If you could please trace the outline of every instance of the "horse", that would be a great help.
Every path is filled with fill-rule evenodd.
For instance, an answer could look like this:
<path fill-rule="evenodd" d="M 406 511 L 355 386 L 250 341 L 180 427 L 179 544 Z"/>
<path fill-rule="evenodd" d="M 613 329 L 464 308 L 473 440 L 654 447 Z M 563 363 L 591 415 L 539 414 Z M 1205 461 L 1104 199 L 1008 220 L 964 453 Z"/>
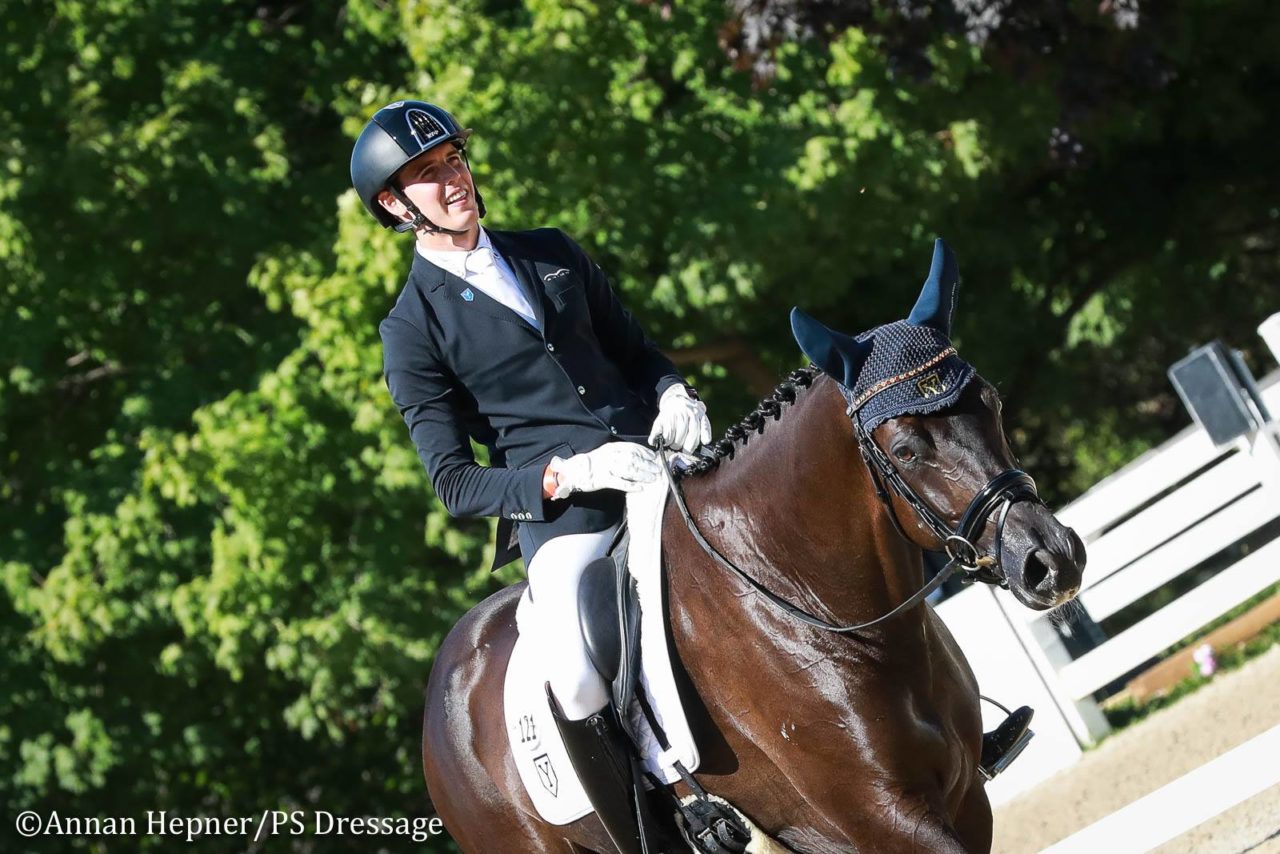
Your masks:
<path fill-rule="evenodd" d="M 797 852 L 990 851 L 993 819 L 979 767 L 982 739 L 978 686 L 961 650 L 920 592 L 926 587 L 922 553 L 943 550 L 980 580 L 1006 585 L 1021 603 L 1038 611 L 1065 603 L 1078 592 L 1085 560 L 1083 543 L 1039 501 L 1030 477 L 1020 471 L 1002 427 L 999 393 L 958 357 L 948 340 L 959 275 L 949 249 L 938 240 L 930 275 L 910 317 L 851 338 L 829 329 L 796 309 L 792 332 L 813 364 L 795 371 L 678 480 L 680 500 L 665 507 L 662 545 L 672 650 L 684 672 L 702 758 L 694 780 L 731 803 L 777 843 Z M 514 612 L 523 583 L 493 594 L 465 615 L 443 642 L 428 681 L 423 730 L 423 769 L 430 797 L 447 830 L 465 852 L 547 851 L 608 852 L 615 849 L 593 813 L 565 826 L 546 825 L 535 814 L 510 755 L 503 720 L 503 676 L 515 638 Z"/>

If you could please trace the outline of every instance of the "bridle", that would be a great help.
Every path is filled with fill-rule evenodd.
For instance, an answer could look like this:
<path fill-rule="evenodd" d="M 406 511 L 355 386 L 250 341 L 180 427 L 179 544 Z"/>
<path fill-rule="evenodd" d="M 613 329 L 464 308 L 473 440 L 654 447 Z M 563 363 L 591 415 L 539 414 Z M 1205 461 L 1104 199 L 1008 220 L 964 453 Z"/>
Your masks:
<path fill-rule="evenodd" d="M 844 410 L 851 422 L 861 453 L 879 497 L 899 533 L 909 540 L 894 509 L 888 490 L 895 492 L 913 509 L 920 520 L 942 543 L 949 560 L 940 572 L 912 596 L 885 614 L 867 622 L 844 626 L 834 625 L 782 599 L 729 560 L 705 539 L 689 512 L 676 478 L 668 474 L 669 488 L 691 534 L 705 552 L 785 614 L 810 626 L 835 633 L 851 633 L 877 625 L 920 603 L 958 570 L 966 572 L 966 580 L 1008 587 L 1000 556 L 1005 521 L 1012 505 L 1020 501 L 1040 501 L 1034 480 L 1021 469 L 1008 469 L 996 475 L 971 499 L 957 526 L 951 528 L 908 484 L 897 468 L 861 425 L 853 402 Z M 975 542 L 998 506 L 1000 510 L 991 554 L 981 555 Z M 671 462 L 665 449 L 659 449 L 667 471 L 671 471 Z"/>
<path fill-rule="evenodd" d="M 969 580 L 992 584 L 1007 589 L 1008 583 L 1000 557 L 1004 526 L 1010 509 L 1014 503 L 1025 500 L 1040 503 L 1035 481 L 1021 469 L 1008 469 L 994 476 L 974 495 L 956 527 L 952 528 L 926 503 L 920 498 L 858 420 L 852 405 L 845 412 L 851 419 L 860 449 L 878 496 L 900 534 L 909 539 L 894 509 L 886 485 L 913 509 L 920 520 L 941 542 L 946 553 L 958 567 L 969 574 Z M 994 511 L 1001 504 L 991 554 L 980 557 L 976 541 Z"/>

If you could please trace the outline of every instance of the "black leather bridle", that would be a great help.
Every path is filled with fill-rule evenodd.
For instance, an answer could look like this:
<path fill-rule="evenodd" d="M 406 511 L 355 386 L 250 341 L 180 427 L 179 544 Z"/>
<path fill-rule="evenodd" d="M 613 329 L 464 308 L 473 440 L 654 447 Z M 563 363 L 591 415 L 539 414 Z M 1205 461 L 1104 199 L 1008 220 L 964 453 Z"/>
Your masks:
<path fill-rule="evenodd" d="M 912 507 L 922 522 L 939 538 L 949 559 L 944 568 L 920 590 L 885 614 L 867 622 L 844 626 L 834 625 L 788 602 L 769 590 L 725 557 L 705 539 L 689 512 L 676 478 L 668 475 L 669 488 L 691 534 L 703 549 L 722 566 L 728 569 L 783 613 L 810 626 L 835 633 L 849 633 L 873 627 L 920 603 L 958 570 L 965 571 L 969 580 L 1009 587 L 999 556 L 1004 526 L 1010 507 L 1019 501 L 1040 501 L 1034 480 L 1021 469 L 1008 469 L 993 477 L 971 500 L 956 527 L 952 528 L 917 495 L 888 457 L 861 426 L 855 409 L 851 404 L 846 411 L 878 495 L 899 533 L 909 540 L 894 510 L 886 485 Z M 976 541 L 998 505 L 1000 509 L 991 555 L 980 555 Z M 658 449 L 669 473 L 671 462 L 665 449 Z"/>
<path fill-rule="evenodd" d="M 852 420 L 854 431 L 877 493 L 899 533 L 909 539 L 895 512 L 886 486 L 903 499 L 943 545 L 943 549 L 957 566 L 969 574 L 969 579 L 1008 588 L 1008 582 L 1001 562 L 1001 546 L 1006 518 L 1012 505 L 1021 500 L 1040 502 L 1034 479 L 1021 469 L 1008 469 L 991 478 L 972 498 L 956 527 L 952 528 L 926 503 L 917 495 L 885 453 L 862 427 L 851 406 L 846 412 Z M 981 557 L 976 543 L 992 514 L 1001 504 L 991 554 Z"/>

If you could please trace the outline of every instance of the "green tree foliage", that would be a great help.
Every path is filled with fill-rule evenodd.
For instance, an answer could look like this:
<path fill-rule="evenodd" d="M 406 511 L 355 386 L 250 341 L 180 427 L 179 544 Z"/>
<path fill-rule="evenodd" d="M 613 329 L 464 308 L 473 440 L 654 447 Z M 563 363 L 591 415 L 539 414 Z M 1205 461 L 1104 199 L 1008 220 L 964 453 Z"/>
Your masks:
<path fill-rule="evenodd" d="M 3 0 L 0 172 L 0 567 L 0 679 L 0 797 L 11 806 L 107 815 L 166 808 L 213 816 L 312 805 L 342 814 L 402 815 L 427 810 L 417 763 L 421 692 L 435 648 L 459 614 L 518 569 L 488 577 L 489 522 L 450 519 L 434 496 L 382 383 L 376 326 L 404 282 L 409 241 L 378 229 L 346 186 L 349 145 L 377 105 L 411 95 L 445 103 L 476 131 L 471 157 L 495 227 L 562 226 L 593 252 L 655 337 L 701 385 L 721 428 L 798 359 L 785 314 L 794 303 L 851 332 L 906 314 L 940 233 L 956 247 L 966 279 L 956 323 L 961 351 L 1005 391 L 1017 446 L 1049 495 L 1065 499 L 1182 423 L 1163 372 L 1189 345 L 1217 336 L 1247 346 L 1257 322 L 1275 309 L 1278 176 L 1273 164 L 1278 22 L 1263 3 L 1089 4 L 911 4 L 506 1 L 102 2 Z"/>

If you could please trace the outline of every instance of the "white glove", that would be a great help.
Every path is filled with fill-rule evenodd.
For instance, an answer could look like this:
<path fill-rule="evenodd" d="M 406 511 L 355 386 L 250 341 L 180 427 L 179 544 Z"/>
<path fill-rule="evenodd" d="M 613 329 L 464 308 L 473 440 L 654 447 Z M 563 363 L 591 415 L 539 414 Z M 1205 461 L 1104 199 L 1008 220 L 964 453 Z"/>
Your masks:
<path fill-rule="evenodd" d="M 610 442 L 592 451 L 575 455 L 567 459 L 553 457 L 547 467 L 557 476 L 557 487 L 551 498 L 562 499 L 574 492 L 586 492 L 609 489 L 631 492 L 637 491 L 658 477 L 662 469 L 655 452 L 639 444 L 628 442 Z"/>
<path fill-rule="evenodd" d="M 663 394 L 659 402 L 659 413 L 649 436 L 649 444 L 654 445 L 656 439 L 660 439 L 660 444 L 690 454 L 702 444 L 710 442 L 712 437 L 711 426 L 706 414 L 706 406 L 700 401 L 690 398 L 682 384 L 677 383 L 669 387 Z"/>

